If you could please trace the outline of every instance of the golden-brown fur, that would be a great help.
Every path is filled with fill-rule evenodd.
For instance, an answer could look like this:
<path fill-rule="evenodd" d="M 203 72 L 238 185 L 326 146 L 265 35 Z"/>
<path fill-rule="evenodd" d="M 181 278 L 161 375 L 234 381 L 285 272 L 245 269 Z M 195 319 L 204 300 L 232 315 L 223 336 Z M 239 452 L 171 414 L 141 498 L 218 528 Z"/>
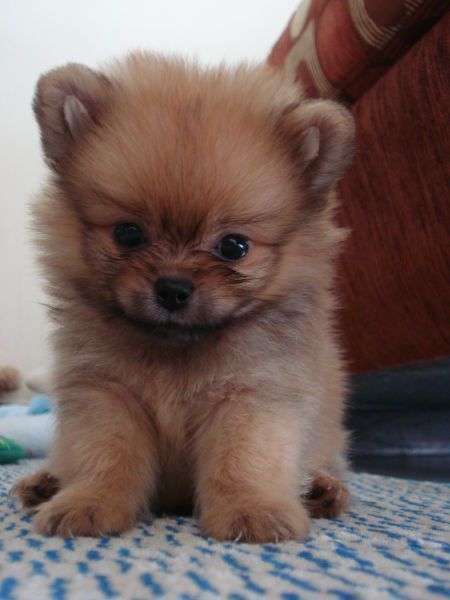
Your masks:
<path fill-rule="evenodd" d="M 204 70 L 178 60 L 135 53 L 100 75 L 76 64 L 46 74 L 38 84 L 35 106 L 45 153 L 54 174 L 33 207 L 42 265 L 54 308 L 55 392 L 58 399 L 58 433 L 47 471 L 58 481 L 57 494 L 43 504 L 31 491 L 37 478 L 19 484 L 18 493 L 38 506 L 34 525 L 42 533 L 94 535 L 126 530 L 149 508 L 178 511 L 194 508 L 205 532 L 217 538 L 262 541 L 305 538 L 309 525 L 307 493 L 315 477 L 344 476 L 346 436 L 341 423 L 345 385 L 341 359 L 333 331 L 332 263 L 343 234 L 332 222 L 334 203 L 333 184 L 348 163 L 353 135 L 352 121 L 345 110 L 331 102 L 304 102 L 296 89 L 266 67 Z M 167 316 L 154 302 L 153 284 L 161 276 L 189 278 L 196 289 L 187 308 Z M 251 240 L 249 254 L 240 261 L 231 263 L 219 259 L 212 250 L 226 233 L 241 233 Z M 114 242 L 113 227 L 120 222 L 138 223 L 147 235 L 145 247 L 125 252 Z"/>

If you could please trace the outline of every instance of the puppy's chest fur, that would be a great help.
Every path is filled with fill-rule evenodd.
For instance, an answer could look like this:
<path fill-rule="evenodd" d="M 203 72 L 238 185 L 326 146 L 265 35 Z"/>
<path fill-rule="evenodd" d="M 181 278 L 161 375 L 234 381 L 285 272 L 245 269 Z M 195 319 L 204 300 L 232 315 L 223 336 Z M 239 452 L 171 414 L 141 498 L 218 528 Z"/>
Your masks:
<path fill-rule="evenodd" d="M 159 464 L 158 490 L 156 508 L 162 508 L 167 512 L 181 513 L 192 510 L 196 475 L 196 447 L 202 433 L 224 404 L 226 404 L 236 384 L 231 385 L 226 379 L 208 378 L 204 381 L 196 381 L 192 376 L 159 367 L 150 373 L 144 396 L 145 402 L 157 433 Z"/>

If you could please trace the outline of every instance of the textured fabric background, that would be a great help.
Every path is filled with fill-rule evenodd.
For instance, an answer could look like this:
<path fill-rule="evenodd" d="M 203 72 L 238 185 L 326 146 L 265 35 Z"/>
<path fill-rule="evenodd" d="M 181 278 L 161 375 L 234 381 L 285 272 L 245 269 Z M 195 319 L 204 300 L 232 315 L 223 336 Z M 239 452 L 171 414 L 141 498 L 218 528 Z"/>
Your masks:
<path fill-rule="evenodd" d="M 343 205 L 339 212 L 340 222 L 352 231 L 341 258 L 338 282 L 343 308 L 340 319 L 351 372 L 361 373 L 440 358 L 450 355 L 449 285 L 450 211 L 450 133 L 450 24 L 449 3 L 441 0 L 304 0 L 268 60 L 302 83 L 310 94 L 354 100 L 352 106 L 357 132 L 355 161 L 338 186 Z"/>
<path fill-rule="evenodd" d="M 358 98 L 404 54 L 448 9 L 448 0 L 303 0 L 269 56 L 269 62 L 276 66 L 282 66 L 292 79 L 301 80 L 309 96 L 336 97 L 351 100 Z"/>
<path fill-rule="evenodd" d="M 311 536 L 306 543 L 271 544 L 258 546 L 243 544 L 224 544 L 202 537 L 194 520 L 182 518 L 163 518 L 141 524 L 128 534 L 116 537 L 67 539 L 45 538 L 33 533 L 30 515 L 19 509 L 7 495 L 9 488 L 18 477 L 37 468 L 39 461 L 24 461 L 19 466 L 0 466 L 0 600 L 90 600 L 112 598 L 142 600 L 150 598 L 208 599 L 216 597 L 241 600 L 265 597 L 287 600 L 333 598 L 340 600 L 368 599 L 379 600 L 390 598 L 402 600 L 450 597 L 450 485 L 418 482 L 366 475 L 353 475 L 351 485 L 354 501 L 351 511 L 339 521 L 315 521 Z"/>
<path fill-rule="evenodd" d="M 352 110 L 357 126 L 356 154 L 354 163 L 338 185 L 342 203 L 339 216 L 342 223 L 352 229 L 340 263 L 339 282 L 343 309 L 340 315 L 346 346 L 350 351 L 352 372 L 361 372 L 448 356 L 450 352 L 449 286 L 450 256 L 450 15 L 445 17 L 354 104 Z"/>

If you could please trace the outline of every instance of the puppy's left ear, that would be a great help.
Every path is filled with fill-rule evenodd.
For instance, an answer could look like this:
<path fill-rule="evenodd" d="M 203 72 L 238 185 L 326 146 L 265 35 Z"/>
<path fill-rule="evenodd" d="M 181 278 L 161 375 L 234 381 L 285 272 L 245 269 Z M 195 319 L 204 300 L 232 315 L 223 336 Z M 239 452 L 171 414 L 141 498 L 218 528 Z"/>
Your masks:
<path fill-rule="evenodd" d="M 56 170 L 60 162 L 76 149 L 78 143 L 86 134 L 90 130 L 94 128 L 107 103 L 111 88 L 109 80 L 101 74 L 79 64 L 67 64 L 43 75 L 38 82 L 33 103 L 34 112 L 40 128 L 43 149 L 48 162 Z"/>
<path fill-rule="evenodd" d="M 353 158 L 354 140 L 355 127 L 352 115 L 346 108 L 336 102 L 325 100 L 303 102 L 284 111 L 281 120 L 282 135 L 287 141 L 297 168 L 302 175 L 307 189 L 314 196 L 321 196 L 327 193 L 336 181 L 343 173 Z"/>

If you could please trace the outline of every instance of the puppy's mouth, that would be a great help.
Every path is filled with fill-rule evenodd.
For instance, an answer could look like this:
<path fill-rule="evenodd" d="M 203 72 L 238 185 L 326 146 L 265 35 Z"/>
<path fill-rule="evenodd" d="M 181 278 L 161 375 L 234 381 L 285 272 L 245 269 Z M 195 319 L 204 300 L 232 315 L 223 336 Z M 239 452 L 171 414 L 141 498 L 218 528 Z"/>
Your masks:
<path fill-rule="evenodd" d="M 189 322 L 185 315 L 183 321 L 177 320 L 171 315 L 164 317 L 155 318 L 144 311 L 139 297 L 130 312 L 119 303 L 115 301 L 113 310 L 117 316 L 125 321 L 135 329 L 162 343 L 191 343 L 202 340 L 216 338 L 228 328 L 252 315 L 252 311 L 243 311 L 244 307 L 248 308 L 248 300 L 244 299 L 228 313 L 213 320 L 206 320 L 198 322 Z"/>
<path fill-rule="evenodd" d="M 173 322 L 169 322 L 150 320 L 144 320 L 125 314 L 124 315 L 125 319 L 136 328 L 149 334 L 162 341 L 175 342 L 192 342 L 219 335 L 227 326 L 232 319 L 224 319 L 220 322 L 205 324 L 184 324 Z"/>

